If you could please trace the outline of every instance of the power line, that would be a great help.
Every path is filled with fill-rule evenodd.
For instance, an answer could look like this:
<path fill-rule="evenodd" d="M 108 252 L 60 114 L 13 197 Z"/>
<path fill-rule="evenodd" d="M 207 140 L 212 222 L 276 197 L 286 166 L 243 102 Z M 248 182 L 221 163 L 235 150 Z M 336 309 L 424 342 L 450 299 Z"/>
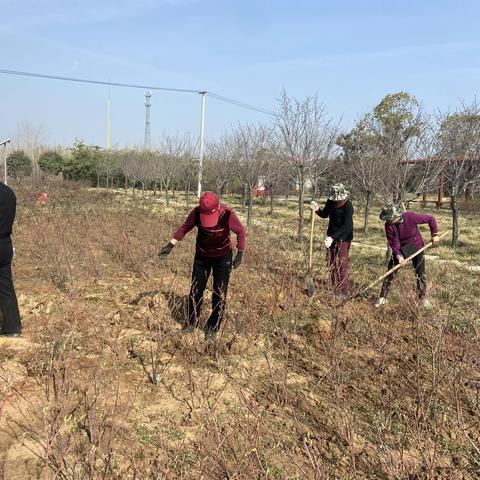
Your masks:
<path fill-rule="evenodd" d="M 175 88 L 148 86 L 143 85 L 103 81 L 88 79 L 84 79 L 54 75 L 43 74 L 30 72 L 26 72 L 11 70 L 0 69 L 0 73 L 4 74 L 48 79 L 72 82 L 92 84 L 121 87 L 142 89 L 145 90 L 155 90 L 188 93 L 201 93 L 201 90 L 195 90 Z"/>
<path fill-rule="evenodd" d="M 267 110 L 266 109 L 249 104 L 227 97 L 216 94 L 212 92 L 207 92 L 207 95 L 212 98 L 238 106 L 244 108 L 268 115 L 273 116 L 274 112 Z"/>
<path fill-rule="evenodd" d="M 151 90 L 187 93 L 206 94 L 212 98 L 221 101 L 240 107 L 268 115 L 275 115 L 272 111 L 227 97 L 211 92 L 207 92 L 203 90 L 184 89 L 134 84 L 78 78 L 29 72 L 4 69 L 0 69 L 0 74 L 38 78 L 70 82 L 90 84 L 112 86 L 128 88 L 133 88 L 145 90 Z"/>

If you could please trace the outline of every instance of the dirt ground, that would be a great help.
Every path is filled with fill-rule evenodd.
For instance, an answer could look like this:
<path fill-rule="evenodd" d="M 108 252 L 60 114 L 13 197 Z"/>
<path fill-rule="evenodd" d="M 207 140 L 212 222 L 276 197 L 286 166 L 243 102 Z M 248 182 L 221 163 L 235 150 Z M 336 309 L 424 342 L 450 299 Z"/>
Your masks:
<path fill-rule="evenodd" d="M 306 247 L 294 243 L 291 216 L 279 213 L 250 228 L 244 264 L 232 273 L 227 316 L 216 344 L 207 351 L 201 329 L 185 335 L 181 330 L 188 293 L 194 247 L 194 231 L 175 248 L 167 262 L 159 263 L 156 255 L 188 212 L 181 204 L 168 209 L 153 199 L 62 183 L 49 186 L 49 199 L 45 207 L 35 207 L 35 191 L 26 186 L 16 188 L 19 203 L 15 233 L 15 277 L 24 330 L 22 339 L 0 339 L 0 478 L 7 480 L 37 478 L 58 479 L 480 479 L 480 337 L 480 275 L 455 264 L 430 262 L 427 267 L 434 309 L 421 309 L 415 299 L 413 272 L 405 269 L 397 280 L 388 305 L 382 310 L 373 309 L 374 291 L 339 307 L 330 291 L 320 243 L 322 225 L 318 226 L 315 262 L 316 295 L 312 300 L 304 294 Z M 352 248 L 352 287 L 359 289 L 385 270 L 383 254 L 373 249 Z M 478 231 L 465 230 L 465 245 L 478 247 Z M 458 258 L 444 245 L 436 252 L 443 257 Z M 382 245 L 375 226 L 370 241 Z M 210 298 L 207 294 L 202 317 L 207 316 Z M 269 227 L 270 223 L 282 226 L 284 233 Z M 474 211 L 468 218 L 480 219 Z"/>

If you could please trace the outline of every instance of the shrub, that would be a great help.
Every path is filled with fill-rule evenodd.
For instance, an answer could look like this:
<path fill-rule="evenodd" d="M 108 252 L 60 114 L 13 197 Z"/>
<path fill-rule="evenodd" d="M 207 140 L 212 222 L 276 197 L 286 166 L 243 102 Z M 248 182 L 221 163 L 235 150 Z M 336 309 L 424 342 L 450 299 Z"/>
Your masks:
<path fill-rule="evenodd" d="M 44 172 L 50 174 L 57 175 L 63 171 L 65 161 L 61 154 L 55 151 L 47 151 L 42 154 L 39 159 L 39 168 Z"/>
<path fill-rule="evenodd" d="M 22 151 L 14 151 L 8 156 L 7 160 L 8 174 L 13 177 L 16 178 L 27 176 L 32 173 L 32 160 Z"/>

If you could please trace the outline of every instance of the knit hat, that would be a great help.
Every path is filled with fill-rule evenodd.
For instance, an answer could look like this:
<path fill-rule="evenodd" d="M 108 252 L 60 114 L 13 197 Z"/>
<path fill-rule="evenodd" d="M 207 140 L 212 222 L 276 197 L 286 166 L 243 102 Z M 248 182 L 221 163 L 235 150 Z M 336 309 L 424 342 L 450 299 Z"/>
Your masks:
<path fill-rule="evenodd" d="M 349 193 L 343 183 L 337 183 L 339 184 L 335 184 L 330 187 L 329 195 L 328 199 L 335 202 L 340 201 L 346 200 L 348 198 L 349 194 Z"/>
<path fill-rule="evenodd" d="M 382 210 L 379 216 L 380 220 L 385 221 L 391 221 L 395 218 L 400 216 L 404 213 L 404 209 L 399 205 L 395 203 L 386 203 L 382 208 Z"/>

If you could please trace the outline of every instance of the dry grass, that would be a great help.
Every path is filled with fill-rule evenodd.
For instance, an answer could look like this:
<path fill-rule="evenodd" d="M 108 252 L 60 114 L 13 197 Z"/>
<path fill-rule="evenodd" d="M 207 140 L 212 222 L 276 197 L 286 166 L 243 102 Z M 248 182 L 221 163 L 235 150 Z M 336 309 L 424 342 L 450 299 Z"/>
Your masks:
<path fill-rule="evenodd" d="M 316 256 L 318 293 L 313 302 L 304 295 L 304 248 L 292 243 L 291 217 L 279 210 L 274 219 L 261 218 L 265 224 L 252 226 L 244 265 L 232 275 L 227 318 L 215 354 L 205 353 L 202 334 L 181 335 L 180 324 L 189 284 L 194 238 L 192 234 L 174 250 L 167 264 L 154 261 L 158 248 L 167 242 L 186 210 L 164 209 L 159 202 L 64 184 L 50 187 L 47 208 L 36 208 L 27 187 L 19 188 L 19 211 L 15 237 L 17 256 L 15 263 L 16 282 L 24 324 L 24 340 L 0 340 L 0 478 L 137 479 L 480 479 L 480 400 L 478 275 L 453 265 L 429 263 L 429 278 L 436 309 L 429 311 L 416 307 L 411 271 L 401 274 L 386 310 L 374 311 L 370 298 L 357 299 L 339 308 L 330 295 L 320 247 Z M 352 249 L 354 285 L 364 285 L 385 269 L 382 256 L 375 250 Z M 465 232 L 465 241 L 475 245 L 475 225 Z M 453 254 L 442 246 L 441 255 Z M 383 244 L 379 234 L 371 237 Z"/>

